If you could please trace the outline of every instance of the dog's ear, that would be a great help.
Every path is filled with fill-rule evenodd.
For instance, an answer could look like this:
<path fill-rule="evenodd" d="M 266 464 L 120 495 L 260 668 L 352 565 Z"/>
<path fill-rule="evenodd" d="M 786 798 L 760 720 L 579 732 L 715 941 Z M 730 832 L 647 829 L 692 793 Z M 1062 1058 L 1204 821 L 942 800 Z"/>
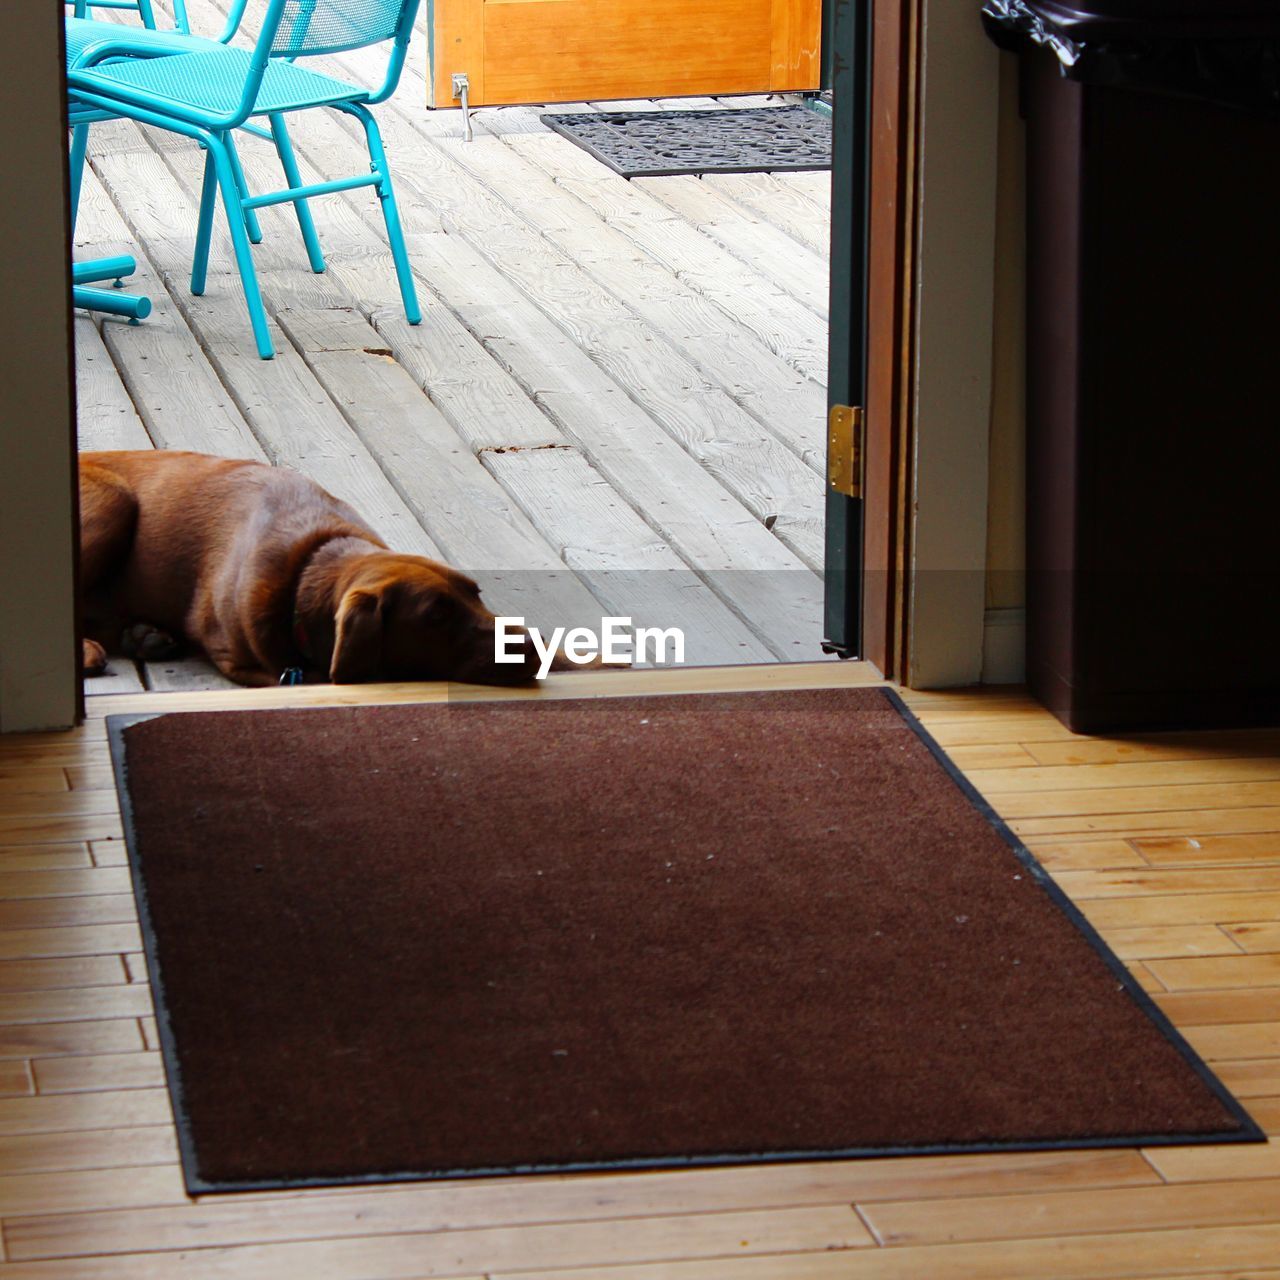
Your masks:
<path fill-rule="evenodd" d="M 333 683 L 351 683 L 372 681 L 376 674 L 382 646 L 381 596 L 365 590 L 353 589 L 344 595 L 336 619 L 336 635 L 329 676 Z"/>

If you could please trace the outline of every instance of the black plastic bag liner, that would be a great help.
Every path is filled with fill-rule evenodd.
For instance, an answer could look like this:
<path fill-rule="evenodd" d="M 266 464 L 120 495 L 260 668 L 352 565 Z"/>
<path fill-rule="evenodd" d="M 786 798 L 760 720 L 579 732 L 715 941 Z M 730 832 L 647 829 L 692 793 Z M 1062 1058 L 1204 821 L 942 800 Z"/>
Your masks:
<path fill-rule="evenodd" d="M 981 13 L 987 33 L 1000 47 L 1017 51 L 1033 43 L 1052 51 L 1066 77 L 1089 83 L 1124 86 L 1194 98 L 1280 117 L 1280 0 L 985 0 Z"/>

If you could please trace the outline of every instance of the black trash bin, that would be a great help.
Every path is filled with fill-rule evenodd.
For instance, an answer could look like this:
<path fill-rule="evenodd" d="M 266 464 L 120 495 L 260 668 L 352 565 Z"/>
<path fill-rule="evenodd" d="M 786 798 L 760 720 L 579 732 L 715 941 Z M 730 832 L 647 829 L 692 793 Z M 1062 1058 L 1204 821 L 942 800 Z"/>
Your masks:
<path fill-rule="evenodd" d="M 997 43 L 1019 50 L 1028 154 L 1028 681 L 1033 693 L 1075 731 L 1280 723 L 1280 0 L 987 0 L 983 18 Z"/>

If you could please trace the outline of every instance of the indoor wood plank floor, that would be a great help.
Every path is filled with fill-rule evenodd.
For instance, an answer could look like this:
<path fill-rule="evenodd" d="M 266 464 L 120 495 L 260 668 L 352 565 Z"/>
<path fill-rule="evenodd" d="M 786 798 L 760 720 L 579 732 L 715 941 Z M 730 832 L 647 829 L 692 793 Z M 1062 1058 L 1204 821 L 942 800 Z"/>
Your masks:
<path fill-rule="evenodd" d="M 1275 1145 L 878 1160 L 627 1175 L 530 1178 L 300 1193 L 184 1198 L 107 758 L 103 716 L 114 712 L 442 699 L 448 692 L 433 686 L 316 688 L 96 698 L 81 731 L 0 739 L 0 1278 L 360 1280 L 496 1276 L 508 1280 L 850 1280 L 859 1276 L 939 1280 L 1084 1280 L 1091 1277 L 1280 1277 L 1280 1159 Z M 1186 1035 L 1272 1134 L 1280 1128 L 1280 730 L 1081 740 L 1017 693 L 908 694 L 927 726 L 1040 857 Z M 867 682 L 864 666 L 775 666 L 567 675 L 532 693 L 476 692 L 475 697 L 546 697 Z"/>
<path fill-rule="evenodd" d="M 693 658 L 730 664 L 816 656 L 825 362 L 826 175 L 621 181 L 544 128 L 527 108 L 480 113 L 474 143 L 461 142 L 457 115 L 426 112 L 420 42 L 398 97 L 381 111 L 427 317 L 418 330 L 403 323 L 376 208 L 359 195 L 314 203 L 330 271 L 312 275 L 287 215 L 268 210 L 257 255 L 280 356 L 258 362 L 225 245 L 219 240 L 205 298 L 187 293 L 200 159 L 189 147 L 121 123 L 95 129 L 76 254 L 134 253 L 156 312 L 140 327 L 81 316 L 77 329 L 83 448 L 189 448 L 292 465 L 356 504 L 395 546 L 441 555 L 481 576 L 494 603 L 556 622 L 610 610 L 687 626 Z M 190 661 L 149 666 L 150 694 L 126 663 L 98 682 L 83 730 L 0 741 L 0 1278 L 412 1280 L 429 1276 L 547 1280 L 1097 1279 L 1113 1277 L 1280 1279 L 1280 1160 L 1273 1145 L 867 1161 L 629 1175 L 520 1179 L 188 1200 L 183 1192 L 106 751 L 104 716 L 115 712 L 441 698 L 433 687 L 191 692 L 217 680 Z M 1280 1128 L 1280 732 L 1077 740 L 1023 697 L 1005 694 L 908 695 L 913 707 L 1270 1133 Z M 553 678 L 535 697 L 866 681 L 865 667 L 776 665 Z M 353 134 L 319 115 L 294 130 L 306 177 L 361 169 Z M 248 140 L 243 155 L 254 187 L 278 186 L 273 154 Z M 369 79 L 373 64 L 358 55 L 337 70 Z"/>
<path fill-rule="evenodd" d="M 265 239 L 255 252 L 278 353 L 269 364 L 256 357 L 220 213 L 207 292 L 195 299 L 187 288 L 204 156 L 192 142 L 122 122 L 95 126 L 75 240 L 78 259 L 133 253 L 141 268 L 129 286 L 153 299 L 154 313 L 140 325 L 82 314 L 77 322 L 81 448 L 187 448 L 290 465 L 354 504 L 394 548 L 438 556 L 478 576 L 492 605 L 544 627 L 598 621 L 603 612 L 685 631 L 688 661 L 708 664 L 820 659 L 829 173 L 650 179 L 629 183 L 541 124 L 536 107 L 477 112 L 474 142 L 462 142 L 460 114 L 426 110 L 425 34 L 420 30 L 397 96 L 379 110 L 426 319 L 417 329 L 405 324 L 376 199 L 366 190 L 312 202 L 329 269 L 311 273 L 291 211 L 260 210 Z M 290 118 L 305 180 L 322 180 L 368 170 L 354 120 L 314 110 Z M 280 188 L 279 164 L 271 145 L 242 134 L 241 153 L 254 191 Z M 213 683 L 201 664 L 168 663 L 146 673 L 157 690 Z M 337 58 L 327 69 L 360 82 L 377 82 L 386 59 L 374 49 Z M 89 692 L 141 687 L 127 663 Z M 202 0 L 192 13 L 216 27 L 226 0 Z"/>

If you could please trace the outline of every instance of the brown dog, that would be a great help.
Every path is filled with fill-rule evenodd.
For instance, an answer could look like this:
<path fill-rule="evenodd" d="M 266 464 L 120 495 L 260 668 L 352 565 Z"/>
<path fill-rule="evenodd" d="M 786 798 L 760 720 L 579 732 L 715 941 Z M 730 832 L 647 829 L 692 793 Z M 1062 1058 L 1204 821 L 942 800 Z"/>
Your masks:
<path fill-rule="evenodd" d="M 82 604 L 85 623 L 84 664 L 88 672 L 104 670 L 107 650 L 124 648 L 148 657 L 165 657 L 183 639 L 199 647 L 226 676 L 244 685 L 268 685 L 297 670 L 341 683 L 441 679 L 506 684 L 529 682 L 538 666 L 527 636 L 520 663 L 495 662 L 494 616 L 481 602 L 478 584 L 453 569 L 421 556 L 394 554 L 352 509 L 301 475 L 252 461 L 222 459 L 190 452 L 90 452 L 80 455 Z"/>

